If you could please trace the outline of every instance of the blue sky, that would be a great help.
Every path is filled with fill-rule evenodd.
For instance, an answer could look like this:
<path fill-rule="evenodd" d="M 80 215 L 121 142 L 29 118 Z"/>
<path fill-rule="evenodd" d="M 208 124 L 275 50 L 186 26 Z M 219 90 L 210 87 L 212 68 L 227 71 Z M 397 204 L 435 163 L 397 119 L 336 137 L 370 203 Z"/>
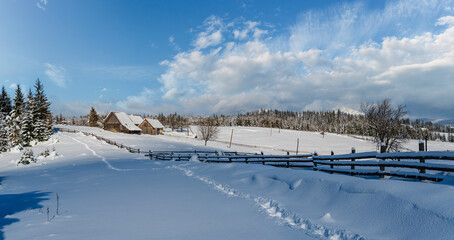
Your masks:
<path fill-rule="evenodd" d="M 20 84 L 27 90 L 38 77 L 43 81 L 54 113 L 62 113 L 67 116 L 86 114 L 91 106 L 104 113 L 114 110 L 138 113 L 178 112 L 184 114 L 236 113 L 263 108 L 274 108 L 299 111 L 340 109 L 352 112 L 358 111 L 361 102 L 377 101 L 389 96 L 395 104 L 407 104 L 410 116 L 426 118 L 454 118 L 454 27 L 454 1 L 412 1 L 404 0 L 382 1 L 129 1 L 111 0 L 107 1 L 1 0 L 0 5 L 0 81 L 12 95 L 15 84 Z"/>

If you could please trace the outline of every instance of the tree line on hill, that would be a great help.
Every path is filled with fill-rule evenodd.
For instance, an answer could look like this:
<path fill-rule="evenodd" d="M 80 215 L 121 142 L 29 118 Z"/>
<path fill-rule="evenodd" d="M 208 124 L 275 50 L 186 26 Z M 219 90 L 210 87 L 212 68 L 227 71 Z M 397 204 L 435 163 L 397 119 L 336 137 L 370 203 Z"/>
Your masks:
<path fill-rule="evenodd" d="M 15 95 L 12 102 L 5 89 L 3 86 L 0 98 L 0 151 L 4 152 L 15 146 L 31 146 L 34 141 L 47 141 L 52 133 L 52 114 L 49 108 L 51 103 L 48 100 L 45 94 L 43 86 L 39 79 L 37 79 L 34 88 L 34 93 L 30 88 L 26 97 L 25 97 L 19 84 L 15 91 Z"/>
<path fill-rule="evenodd" d="M 217 126 L 238 126 L 259 127 L 321 132 L 321 134 L 328 133 L 344 134 L 364 136 L 374 136 L 375 134 L 368 123 L 365 113 L 357 114 L 346 113 L 339 110 L 335 111 L 307 111 L 299 112 L 261 109 L 256 111 L 233 115 L 211 115 Z M 446 125 L 439 125 L 432 122 L 418 119 L 414 120 L 407 118 L 403 114 L 399 116 L 398 130 L 402 138 L 411 139 L 421 139 L 436 140 L 454 142 L 454 128 Z M 197 125 L 205 117 L 197 117 L 180 115 L 176 113 L 165 115 L 161 113 L 150 117 L 155 117 L 163 124 L 173 129 L 184 129 L 191 125 Z M 390 105 L 389 98 L 379 103 L 381 104 Z"/>

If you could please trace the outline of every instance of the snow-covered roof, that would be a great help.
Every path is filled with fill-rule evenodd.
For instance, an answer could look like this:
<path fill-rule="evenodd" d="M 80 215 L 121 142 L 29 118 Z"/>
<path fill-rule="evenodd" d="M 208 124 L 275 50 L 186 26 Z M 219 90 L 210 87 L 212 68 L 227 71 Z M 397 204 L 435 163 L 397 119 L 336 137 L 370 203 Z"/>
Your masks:
<path fill-rule="evenodd" d="M 157 129 L 160 128 L 164 128 L 164 127 L 160 122 L 160 121 L 156 119 L 146 118 L 144 119 L 147 120 L 153 128 Z"/>
<path fill-rule="evenodd" d="M 137 125 L 141 124 L 143 120 L 141 117 L 142 116 L 130 115 L 129 116 L 129 117 L 134 124 Z"/>
<path fill-rule="evenodd" d="M 116 116 L 120 123 L 124 126 L 130 131 L 141 131 L 141 129 L 135 125 L 133 121 L 131 119 L 126 113 L 122 112 L 111 112 Z"/>

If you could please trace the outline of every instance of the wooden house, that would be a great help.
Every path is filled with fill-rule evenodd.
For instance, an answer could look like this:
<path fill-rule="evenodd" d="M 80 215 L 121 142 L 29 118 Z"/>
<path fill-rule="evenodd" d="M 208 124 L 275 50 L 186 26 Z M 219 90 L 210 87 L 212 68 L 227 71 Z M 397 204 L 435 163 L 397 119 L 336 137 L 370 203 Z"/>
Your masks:
<path fill-rule="evenodd" d="M 163 129 L 164 127 L 157 119 L 145 118 L 139 126 L 139 128 L 141 128 L 143 134 L 149 134 L 154 135 L 163 134 Z"/>
<path fill-rule="evenodd" d="M 111 112 L 105 119 L 103 122 L 104 128 L 104 130 L 115 132 L 132 133 L 136 134 L 140 134 L 141 133 L 141 129 L 137 126 L 134 123 L 131 119 L 126 113 L 122 112 Z"/>

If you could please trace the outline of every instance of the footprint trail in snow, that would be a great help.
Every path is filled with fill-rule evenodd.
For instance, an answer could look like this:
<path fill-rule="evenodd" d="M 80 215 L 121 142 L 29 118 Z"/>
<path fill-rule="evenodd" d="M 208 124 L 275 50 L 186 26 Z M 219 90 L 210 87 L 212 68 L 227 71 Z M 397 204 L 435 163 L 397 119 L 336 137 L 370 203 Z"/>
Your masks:
<path fill-rule="evenodd" d="M 325 226 L 313 223 L 309 220 L 289 211 L 281 206 L 276 201 L 268 199 L 264 197 L 247 194 L 239 191 L 226 185 L 220 184 L 208 178 L 195 175 L 193 171 L 173 164 L 172 166 L 167 168 L 183 171 L 185 175 L 195 178 L 207 184 L 212 186 L 217 190 L 230 196 L 237 197 L 253 201 L 264 213 L 279 223 L 287 226 L 295 230 L 302 230 L 309 236 L 321 239 L 342 240 L 362 240 L 365 238 L 357 234 L 345 230 L 330 229 Z"/>
<path fill-rule="evenodd" d="M 136 169 L 120 169 L 113 166 L 108 162 L 104 156 L 100 155 L 95 151 L 88 146 L 89 145 L 75 138 L 68 135 L 65 135 L 77 142 L 81 144 L 96 157 L 101 159 L 101 161 L 102 161 L 106 164 L 109 169 L 116 171 L 125 171 L 138 170 Z"/>

